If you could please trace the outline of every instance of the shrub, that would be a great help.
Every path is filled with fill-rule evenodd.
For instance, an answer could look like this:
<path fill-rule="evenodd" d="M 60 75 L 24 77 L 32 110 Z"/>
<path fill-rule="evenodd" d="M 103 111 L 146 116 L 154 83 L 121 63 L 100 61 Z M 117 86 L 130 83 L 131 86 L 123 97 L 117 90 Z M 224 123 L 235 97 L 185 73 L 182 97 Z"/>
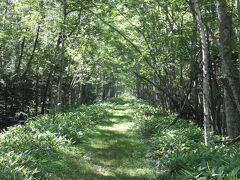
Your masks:
<path fill-rule="evenodd" d="M 101 103 L 103 104 L 98 104 L 86 106 L 84 105 L 68 112 L 49 115 L 45 115 L 39 116 L 30 120 L 24 125 L 17 125 L 9 128 L 0 134 L 0 179 L 30 179 L 38 177 L 39 175 L 44 176 L 38 169 L 38 168 L 44 160 L 44 156 L 59 151 L 64 148 L 71 146 L 75 142 L 80 141 L 83 137 L 85 132 L 90 128 L 91 128 L 105 118 L 106 114 L 106 108 L 107 104 Z"/>
<path fill-rule="evenodd" d="M 159 168 L 162 173 L 162 178 L 181 179 L 199 179 L 203 178 L 212 179 L 236 179 L 240 177 L 240 150 L 239 152 L 240 145 L 238 144 L 228 146 L 214 143 L 207 148 L 203 143 L 203 130 L 198 127 L 193 123 L 186 120 L 179 120 L 176 125 L 169 127 L 174 118 L 174 115 L 169 115 L 165 112 L 149 106 L 145 104 L 141 104 L 136 106 L 138 110 L 135 116 L 136 121 L 138 121 L 138 133 L 150 143 L 150 147 L 151 157 L 155 159 Z M 214 136 L 212 140 L 222 138 L 218 136 Z"/>

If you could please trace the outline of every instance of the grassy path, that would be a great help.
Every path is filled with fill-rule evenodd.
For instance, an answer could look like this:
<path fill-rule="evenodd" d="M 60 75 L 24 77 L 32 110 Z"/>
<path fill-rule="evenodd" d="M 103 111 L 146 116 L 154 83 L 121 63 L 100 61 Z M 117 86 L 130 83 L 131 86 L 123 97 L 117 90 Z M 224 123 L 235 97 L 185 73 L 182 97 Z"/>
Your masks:
<path fill-rule="evenodd" d="M 146 147 L 133 132 L 134 122 L 132 122 L 133 111 L 128 104 L 123 105 L 117 105 L 111 111 L 111 113 L 108 117 L 109 119 L 84 136 L 87 136 L 82 143 L 74 147 L 72 159 L 68 161 L 69 165 L 72 170 L 71 172 L 62 172 L 65 177 L 71 179 L 124 179 L 122 180 L 131 179 L 156 179 L 152 163 L 144 158 L 146 154 Z"/>

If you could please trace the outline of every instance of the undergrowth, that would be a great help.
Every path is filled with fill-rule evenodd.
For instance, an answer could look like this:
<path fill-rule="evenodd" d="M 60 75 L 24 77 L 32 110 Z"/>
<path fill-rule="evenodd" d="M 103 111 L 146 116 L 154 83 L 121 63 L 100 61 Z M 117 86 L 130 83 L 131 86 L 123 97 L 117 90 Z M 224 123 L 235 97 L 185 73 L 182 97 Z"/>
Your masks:
<path fill-rule="evenodd" d="M 102 103 L 87 106 L 83 105 L 71 111 L 63 113 L 57 113 L 53 115 L 45 115 L 39 116 L 30 120 L 24 125 L 17 125 L 9 128 L 0 134 L 0 179 L 45 179 L 50 176 L 46 171 L 46 169 L 52 168 L 45 165 L 54 155 L 58 155 L 67 150 L 73 144 L 81 141 L 86 131 L 101 121 L 103 121 L 107 114 L 106 107 L 109 104 Z"/>
<path fill-rule="evenodd" d="M 127 104 L 135 111 L 133 119 L 137 124 L 137 132 L 150 146 L 150 151 L 148 157 L 155 160 L 160 175 L 159 179 L 230 179 L 234 180 L 240 178 L 240 144 L 237 143 L 232 145 L 214 144 L 214 141 L 222 138 L 219 136 L 213 136 L 211 145 L 205 148 L 203 137 L 203 130 L 189 121 L 184 120 L 180 120 L 173 126 L 169 126 L 175 117 L 158 108 L 155 108 L 141 101 L 131 98 L 113 98 L 107 102 L 88 106 L 83 106 L 67 112 L 50 115 L 39 116 L 28 121 L 24 126 L 19 125 L 6 129 L 0 136 L 0 179 L 40 179 L 57 178 L 59 174 L 56 177 L 56 172 L 64 174 L 63 167 L 67 165 L 67 169 L 71 169 L 72 163 L 76 161 L 74 156 L 69 156 L 70 151 L 74 144 L 79 144 L 88 130 L 92 129 L 96 125 L 103 121 L 107 117 L 108 113 L 105 109 L 110 109 L 117 105 Z M 53 162 L 57 159 L 59 161 Z"/>
<path fill-rule="evenodd" d="M 151 147 L 150 150 L 150 157 L 155 159 L 161 175 L 160 179 L 230 179 L 234 180 L 240 178 L 240 144 L 228 145 L 216 144 L 212 143 L 209 147 L 204 146 L 203 130 L 191 122 L 184 120 L 180 120 L 173 126 L 169 126 L 175 117 L 144 103 L 135 103 L 136 112 L 135 119 L 138 123 L 138 132 L 143 138 L 147 140 Z M 212 139 L 214 141 L 220 138 L 220 136 L 213 136 Z"/>

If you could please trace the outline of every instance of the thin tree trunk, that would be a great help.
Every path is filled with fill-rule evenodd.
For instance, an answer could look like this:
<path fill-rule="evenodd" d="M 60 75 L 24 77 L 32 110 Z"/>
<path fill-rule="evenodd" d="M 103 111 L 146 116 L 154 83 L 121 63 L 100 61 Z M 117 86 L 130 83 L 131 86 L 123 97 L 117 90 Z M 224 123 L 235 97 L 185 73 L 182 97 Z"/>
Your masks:
<path fill-rule="evenodd" d="M 44 114 L 45 113 L 46 103 L 48 92 L 51 81 L 51 79 L 55 71 L 55 70 L 56 69 L 52 68 L 49 73 L 46 84 L 43 94 L 42 102 L 41 113 L 42 114 Z"/>
<path fill-rule="evenodd" d="M 18 59 L 18 63 L 16 69 L 16 73 L 18 74 L 20 70 L 21 65 L 24 52 L 25 43 L 26 39 L 27 38 L 23 37 L 22 44 L 21 43 L 21 48 L 20 55 Z"/>
<path fill-rule="evenodd" d="M 202 52 L 203 72 L 203 100 L 204 120 L 204 135 L 205 145 L 208 146 L 209 142 L 210 134 L 209 129 L 210 131 L 210 123 L 209 104 L 209 70 L 208 66 L 209 66 L 208 52 L 208 48 L 207 35 L 206 28 L 203 22 L 201 13 L 200 8 L 198 2 L 198 0 L 192 0 L 193 10 L 194 8 L 195 17 L 200 35 L 201 42 L 202 48 Z"/>
<path fill-rule="evenodd" d="M 36 85 L 35 90 L 35 115 L 38 115 L 39 99 L 39 75 L 37 71 L 36 79 L 36 83 L 35 87 Z"/>
<path fill-rule="evenodd" d="M 238 24 L 237 30 L 238 28 L 237 32 L 238 40 L 238 58 L 240 61 L 240 0 L 237 0 L 237 11 L 238 23 L 237 26 Z"/>
<path fill-rule="evenodd" d="M 60 75 L 58 85 L 58 102 L 59 104 L 62 100 L 61 99 L 62 93 L 61 93 L 63 77 L 64 66 L 65 56 L 65 44 L 66 34 L 65 29 L 67 13 L 67 0 L 64 0 L 63 3 L 63 22 L 61 30 L 61 54 L 60 71 Z M 62 105 L 64 105 L 63 103 Z"/>
<path fill-rule="evenodd" d="M 86 85 L 85 84 L 81 84 L 80 89 L 80 104 L 85 104 L 87 102 L 86 91 Z"/>
<path fill-rule="evenodd" d="M 37 48 L 38 41 L 40 32 L 40 25 L 38 25 L 37 30 L 37 32 L 33 48 L 32 53 L 28 62 L 25 70 L 22 75 L 22 77 L 26 77 L 25 76 L 30 68 L 32 63 L 33 57 L 34 59 L 35 52 Z"/>

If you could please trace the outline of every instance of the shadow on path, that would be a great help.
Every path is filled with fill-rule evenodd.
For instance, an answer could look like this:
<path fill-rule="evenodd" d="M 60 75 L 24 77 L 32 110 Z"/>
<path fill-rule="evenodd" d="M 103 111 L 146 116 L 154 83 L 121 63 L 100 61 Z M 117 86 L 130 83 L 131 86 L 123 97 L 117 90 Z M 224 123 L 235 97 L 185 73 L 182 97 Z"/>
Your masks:
<path fill-rule="evenodd" d="M 147 152 L 147 149 L 143 142 L 137 137 L 133 130 L 134 122 L 132 122 L 132 118 L 134 111 L 127 105 L 117 105 L 112 111 L 107 120 L 103 122 L 92 131 L 85 135 L 85 138 L 82 144 L 78 144 L 74 147 L 79 151 L 78 154 L 79 154 L 74 161 L 78 161 L 78 168 L 72 177 L 67 177 L 70 179 L 122 179 L 124 180 L 129 179 L 156 179 L 156 175 L 154 171 L 153 163 L 149 161 L 144 158 Z"/>

